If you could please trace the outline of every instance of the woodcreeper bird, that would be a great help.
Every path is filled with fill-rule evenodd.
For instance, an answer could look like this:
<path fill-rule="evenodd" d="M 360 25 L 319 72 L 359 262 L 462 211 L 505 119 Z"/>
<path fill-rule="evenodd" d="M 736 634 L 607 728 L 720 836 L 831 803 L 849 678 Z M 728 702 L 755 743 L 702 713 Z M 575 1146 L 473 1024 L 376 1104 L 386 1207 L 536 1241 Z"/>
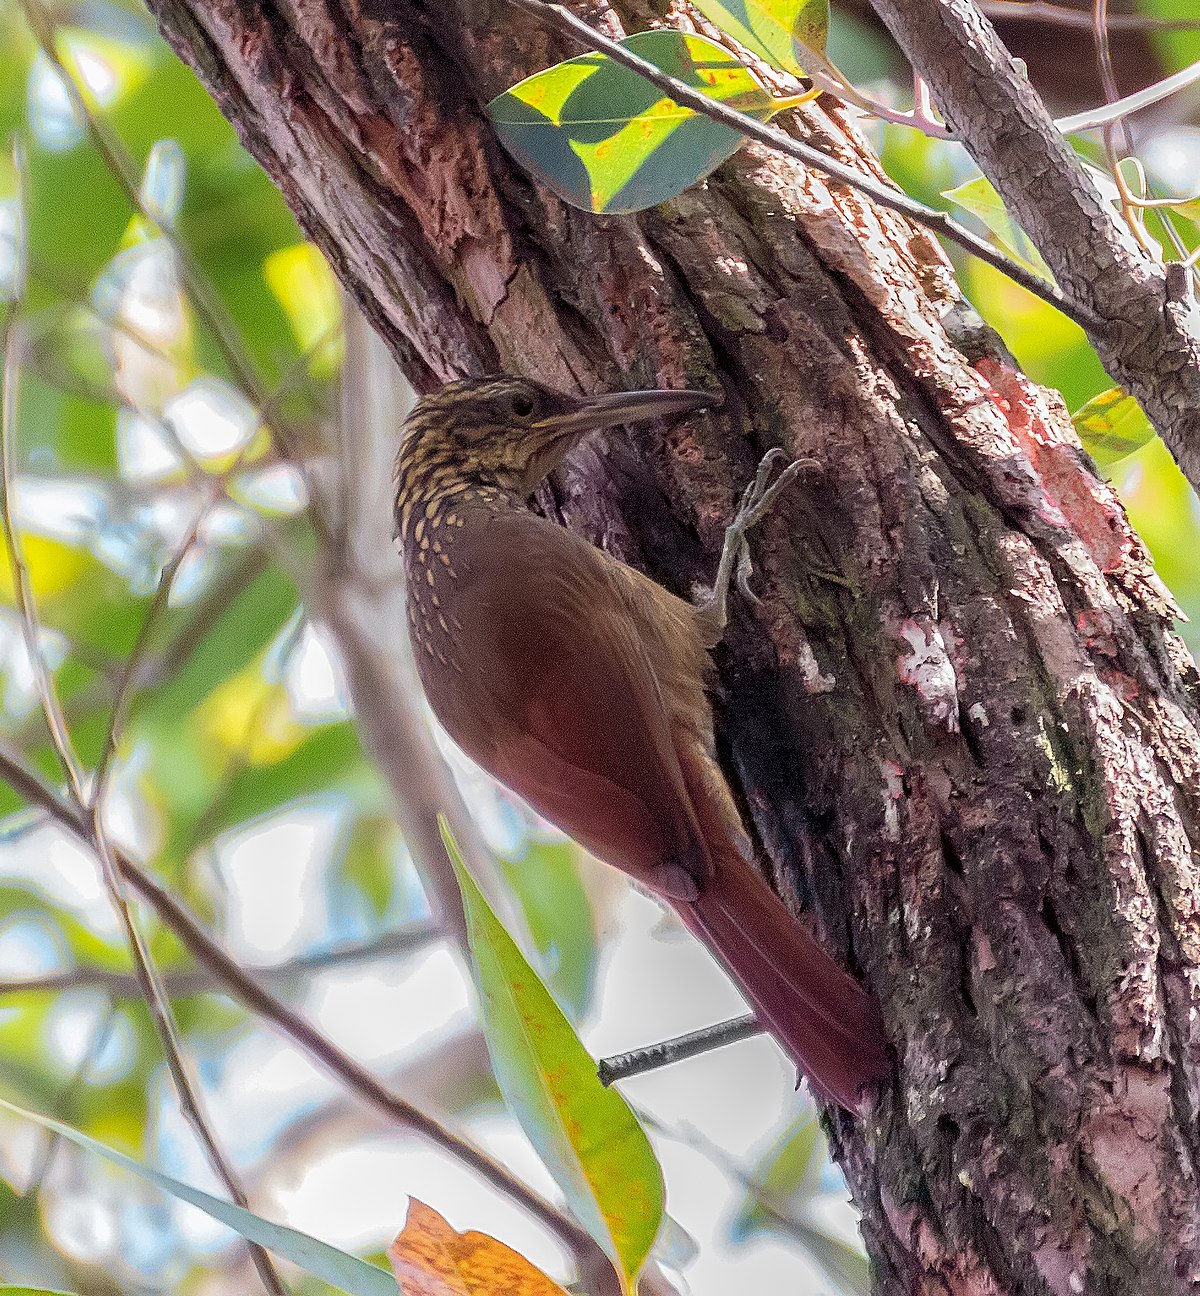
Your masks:
<path fill-rule="evenodd" d="M 594 429 L 697 410 L 720 401 L 697 391 L 642 391 L 586 397 L 561 394 L 527 380 L 500 378 L 455 382 L 420 401 L 408 419 L 397 460 L 395 522 L 407 573 L 408 620 L 418 671 L 430 704 L 444 728 L 470 757 L 601 860 L 615 866 L 669 903 L 729 969 L 758 1015 L 821 1095 L 852 1111 L 863 1111 L 874 1085 L 890 1073 L 886 1041 L 875 1001 L 817 945 L 759 874 L 732 795 L 715 758 L 708 650 L 723 636 L 730 574 L 748 594 L 746 531 L 758 522 L 799 464 L 770 481 L 780 450 L 766 456 L 729 529 L 714 592 L 696 607 L 529 507 L 530 495 L 581 437 Z"/>

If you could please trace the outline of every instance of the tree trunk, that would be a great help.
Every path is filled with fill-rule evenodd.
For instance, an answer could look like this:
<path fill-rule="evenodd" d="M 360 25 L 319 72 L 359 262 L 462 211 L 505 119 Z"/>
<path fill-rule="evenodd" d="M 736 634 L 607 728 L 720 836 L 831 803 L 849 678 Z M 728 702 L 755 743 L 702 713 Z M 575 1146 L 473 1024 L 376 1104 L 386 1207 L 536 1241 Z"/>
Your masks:
<path fill-rule="evenodd" d="M 508 160 L 479 107 L 519 78 L 572 53 L 505 5 L 463 7 L 412 0 L 285 0 L 264 7 L 226 0 L 152 0 L 168 38 L 198 72 L 420 390 L 463 375 L 509 370 L 570 390 L 724 384 L 726 407 L 658 440 L 643 430 L 582 448 L 544 505 L 680 593 L 710 576 L 739 488 L 771 444 L 821 462 L 754 537 L 760 608 L 739 601 L 720 659 L 718 714 L 724 764 L 779 888 L 879 997 L 896 1051 L 897 1081 L 873 1117 L 829 1115 L 884 1293 L 1182 1293 L 1199 1283 L 1196 1006 L 1200 1006 L 1200 902 L 1191 843 L 1200 830 L 1200 761 L 1192 664 L 1171 629 L 1174 609 L 1114 496 L 1079 450 L 1059 397 L 1029 384 L 964 304 L 942 253 L 928 234 L 796 164 L 748 147 L 700 189 L 637 218 L 598 218 L 565 208 Z M 879 167 L 828 101 L 793 118 L 790 130 L 875 175 Z M 621 6 L 629 29 L 650 23 L 650 7 Z"/>

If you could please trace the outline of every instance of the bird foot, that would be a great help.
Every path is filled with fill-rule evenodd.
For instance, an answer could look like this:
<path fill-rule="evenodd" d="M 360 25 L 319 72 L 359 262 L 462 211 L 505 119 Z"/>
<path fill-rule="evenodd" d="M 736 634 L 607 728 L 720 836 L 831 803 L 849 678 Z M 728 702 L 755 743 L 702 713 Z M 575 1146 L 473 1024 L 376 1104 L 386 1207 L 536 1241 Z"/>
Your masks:
<path fill-rule="evenodd" d="M 787 453 L 779 446 L 768 451 L 759 463 L 755 476 L 743 493 L 733 522 L 728 526 L 713 588 L 698 605 L 697 610 L 704 629 L 707 646 L 711 647 L 721 640 L 728 618 L 727 603 L 731 581 L 735 581 L 738 590 L 753 606 L 761 602 L 749 584 L 753 569 L 747 535 L 772 509 L 783 490 L 806 468 L 820 468 L 819 462 L 809 458 L 793 460 L 772 480 L 772 475 L 777 464 L 787 459 Z"/>

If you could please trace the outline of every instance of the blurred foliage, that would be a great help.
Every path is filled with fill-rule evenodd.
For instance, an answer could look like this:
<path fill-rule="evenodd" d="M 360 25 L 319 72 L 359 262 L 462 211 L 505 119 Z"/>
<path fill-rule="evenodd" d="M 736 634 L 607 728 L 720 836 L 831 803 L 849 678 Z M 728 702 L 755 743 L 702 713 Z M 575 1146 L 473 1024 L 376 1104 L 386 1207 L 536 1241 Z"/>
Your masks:
<path fill-rule="evenodd" d="M 14 434 L 15 510 L 41 624 L 40 639 L 83 767 L 93 769 L 112 741 L 112 705 L 137 645 L 133 709 L 116 745 L 110 831 L 248 961 L 361 943 L 355 992 L 373 993 L 389 971 L 369 958 L 372 942 L 427 911 L 382 785 L 358 742 L 337 661 L 304 617 L 305 580 L 319 558 L 303 468 L 277 451 L 281 429 L 305 460 L 318 458 L 336 400 L 342 352 L 338 286 L 274 189 L 135 0 L 59 4 L 59 56 L 81 81 L 104 130 L 128 156 L 139 199 L 133 204 L 14 3 L 0 0 L 0 310 L 21 361 Z M 183 1181 L 208 1183 L 164 1075 L 160 1042 L 136 993 L 119 988 L 132 969 L 90 854 L 0 788 L 0 1094 Z M 242 1253 L 156 1191 L 137 1189 L 78 1149 L 0 1113 L 0 1279 L 92 1293 L 247 1289 Z M 1166 453 L 1112 386 L 1080 330 L 989 267 L 959 260 L 964 289 L 1034 378 L 1059 389 L 1102 454 L 1165 580 L 1194 619 L 1200 616 L 1200 507 Z M 667 193 L 650 171 L 666 158 L 672 193 L 703 176 L 739 143 L 703 118 L 665 118 L 662 96 L 589 56 L 514 88 L 504 105 L 549 92 L 585 152 L 526 141 L 526 153 L 557 161 L 575 201 L 610 211 Z M 549 990 L 535 1016 L 555 1024 L 580 1076 L 586 1063 L 563 1019 L 586 1020 L 603 943 L 573 847 L 528 832 L 526 824 L 496 838 L 524 949 Z M 810 0 L 703 0 L 704 11 L 792 73 L 828 38 L 827 54 L 858 86 L 899 99 L 903 67 L 890 42 L 862 20 Z M 830 1185 L 824 1142 L 812 1119 L 787 1130 L 747 1183 L 733 1234 L 792 1239 L 844 1290 L 859 1290 L 865 1261 L 808 1210 Z M 917 199 L 968 217 L 1026 256 L 1029 250 L 960 147 L 867 122 L 891 177 Z M 7 552 L 0 544 L 0 744 L 21 754 L 57 789 L 64 779 L 40 714 Z M 216 1096 L 264 1035 L 226 995 L 194 986 L 174 1003 L 187 1051 L 205 1088 Z M 286 1160 L 289 1133 L 337 1114 L 333 1085 L 284 1093 L 270 1112 L 223 1114 L 233 1159 L 264 1183 L 297 1172 Z M 748 104 L 764 117 L 780 107 L 736 61 L 693 37 L 657 36 L 641 47 L 716 96 Z M 1199 172 L 1196 123 L 1177 122 L 1147 140 L 1146 167 L 1154 191 L 1180 196 Z M 262 882 L 247 854 L 289 881 L 269 881 L 258 907 L 303 910 L 286 950 L 259 949 L 247 931 L 247 892 Z M 143 911 L 149 947 L 167 978 L 196 971 L 176 937 Z M 1167 73 L 1200 57 L 1200 32 L 1152 33 Z M 165 607 L 155 612 L 158 582 L 200 517 Z M 332 971 L 288 986 L 307 1005 L 339 986 Z M 1169 217 L 1185 249 L 1198 245 L 1195 202 Z M 1145 14 L 1194 17 L 1194 0 L 1137 0 Z M 650 1164 L 636 1156 L 621 1165 L 638 1182 L 653 1196 Z M 641 153 L 604 148 L 650 128 Z M 491 947 L 513 968 L 521 957 L 493 930 Z M 455 1075 L 458 1092 L 493 1093 L 486 1071 L 480 1085 Z M 1164 215 L 1151 215 L 1147 234 L 1169 247 Z M 316 1279 L 301 1279 L 297 1296 L 333 1290 Z M 14 984 L 37 976 L 62 978 L 34 988 Z M 600 1116 L 616 1097 L 596 1097 Z"/>
<path fill-rule="evenodd" d="M 811 1109 L 784 1132 L 762 1158 L 749 1179 L 746 1198 L 729 1227 L 733 1241 L 743 1244 L 760 1233 L 786 1232 L 801 1242 L 805 1251 L 819 1262 L 824 1272 L 842 1296 L 868 1296 L 872 1289 L 870 1267 L 859 1245 L 842 1238 L 821 1214 L 821 1208 L 841 1187 L 838 1176 L 832 1173 L 827 1142 L 815 1111 Z"/>
<path fill-rule="evenodd" d="M 647 1136 L 625 1098 L 615 1089 L 602 1086 L 593 1060 L 535 972 L 496 917 L 465 864 L 443 821 L 443 832 L 463 896 L 482 1020 L 496 1077 L 509 1106 L 566 1197 L 572 1212 L 618 1267 L 624 1293 L 636 1293 L 637 1278 L 657 1238 L 664 1217 L 664 1184 L 660 1167 Z"/>
<path fill-rule="evenodd" d="M 199 516 L 199 534 L 139 655 L 134 707 L 118 745 L 111 829 L 205 918 L 232 933 L 239 902 L 222 859 L 225 844 L 287 822 L 298 807 L 315 805 L 341 829 L 320 885 L 370 902 L 329 903 L 344 927 L 318 939 L 372 941 L 421 908 L 375 772 L 359 747 L 333 663 L 306 632 L 297 578 L 314 560 L 303 474 L 278 456 L 259 422 L 286 423 L 302 447 L 318 445 L 340 369 L 340 303 L 332 275 L 196 80 L 172 55 L 139 5 L 104 1 L 60 10 L 59 55 L 84 85 L 106 133 L 129 158 L 142 210 L 132 204 L 14 4 L 0 6 L 0 302 L 16 300 L 13 349 L 21 358 L 14 436 L 17 514 L 47 655 L 81 761 L 92 768 L 110 741 L 114 694 L 153 604 L 159 576 Z M 138 999 L 114 999 L 93 976 L 132 971 L 90 856 L 62 833 L 35 822 L 6 787 L 0 800 L 0 981 L 58 972 L 79 981 L 61 988 L 5 990 L 0 1000 L 0 1092 L 146 1162 L 198 1168 L 164 1080 L 161 1045 Z M 3 1119 L 0 1275 L 93 1292 L 168 1287 L 237 1259 L 152 1195 L 107 1192 L 103 1176 L 59 1140 L 31 1139 Z M 0 732 L 57 786 L 62 780 L 39 710 L 16 609 L 8 553 L 0 546 Z M 250 1037 L 244 1012 L 210 994 L 176 1002 L 179 1027 L 205 1081 L 219 1083 L 223 1057 Z M 142 913 L 151 951 L 165 976 L 193 966 L 173 935 Z M 207 290 L 200 300 L 188 291 L 180 246 Z M 269 412 L 240 386 L 247 370 L 270 399 Z M 314 670 L 326 680 L 320 697 L 305 682 Z M 245 1130 L 234 1144 L 259 1145 L 262 1136 Z M 213 325 L 234 342 L 236 367 Z"/>
<path fill-rule="evenodd" d="M 321 1278 L 349 1296 L 393 1296 L 395 1285 L 384 1270 L 300 1232 L 268 1221 L 239 1206 L 198 1190 L 147 1167 L 70 1126 L 21 1109 L 0 1099 L 0 1110 L 39 1126 L 79 1147 L 88 1154 L 102 1159 L 209 1214 L 236 1231 L 240 1235 L 270 1248 L 275 1255 L 290 1260 L 307 1272 Z"/>

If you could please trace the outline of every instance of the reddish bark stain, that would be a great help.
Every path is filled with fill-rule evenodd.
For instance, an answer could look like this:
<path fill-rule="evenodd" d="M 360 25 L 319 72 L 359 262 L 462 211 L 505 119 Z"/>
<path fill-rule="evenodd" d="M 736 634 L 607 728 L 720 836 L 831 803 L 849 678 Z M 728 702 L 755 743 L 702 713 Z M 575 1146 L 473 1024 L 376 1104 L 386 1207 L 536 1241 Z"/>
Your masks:
<path fill-rule="evenodd" d="M 989 397 L 1005 417 L 1012 434 L 1038 472 L 1048 507 L 1045 511 L 1050 522 L 1066 522 L 1076 532 L 1102 571 L 1117 571 L 1133 548 L 1133 537 L 1111 489 L 1088 472 L 1075 446 L 1065 442 L 1050 416 L 1041 392 L 1023 375 L 987 357 L 974 366 L 989 388 Z"/>

